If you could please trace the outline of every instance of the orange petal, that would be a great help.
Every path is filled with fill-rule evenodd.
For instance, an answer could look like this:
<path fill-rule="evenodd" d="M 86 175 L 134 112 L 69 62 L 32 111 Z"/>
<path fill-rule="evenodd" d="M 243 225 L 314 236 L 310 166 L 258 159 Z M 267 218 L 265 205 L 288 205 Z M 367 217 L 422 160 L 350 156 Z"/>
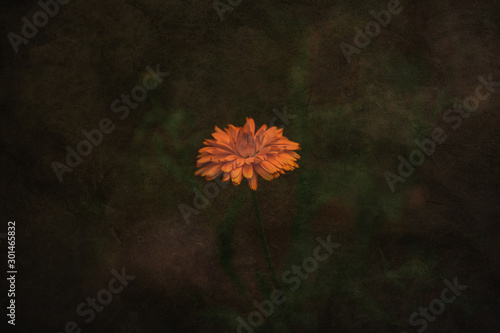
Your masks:
<path fill-rule="evenodd" d="M 243 177 L 242 170 L 241 166 L 240 168 L 233 169 L 231 172 L 231 176 L 232 180 L 235 185 L 239 185 Z"/>
<path fill-rule="evenodd" d="M 207 146 L 209 147 L 205 147 L 201 148 L 198 152 L 200 153 L 213 154 L 227 154 L 229 153 L 225 150 L 219 149 L 215 147 Z M 231 153 L 232 155 L 232 152 Z"/>
<path fill-rule="evenodd" d="M 244 131 L 249 132 L 251 132 L 253 135 L 255 132 L 255 123 L 253 119 L 247 117 L 246 120 L 246 124 L 244 126 Z"/>
<path fill-rule="evenodd" d="M 267 125 L 263 124 L 265 125 L 262 125 L 259 129 L 256 134 L 256 136 L 258 136 L 264 133 L 267 129 Z"/>
<path fill-rule="evenodd" d="M 239 158 L 235 160 L 235 163 L 236 167 L 242 167 L 244 164 L 244 160 L 243 158 Z"/>
<path fill-rule="evenodd" d="M 225 133 L 220 133 L 216 132 L 212 133 L 212 135 L 216 140 L 226 143 L 229 143 L 230 139 L 228 135 Z"/>
<path fill-rule="evenodd" d="M 263 161 L 260 165 L 264 170 L 271 174 L 275 173 L 278 169 L 278 168 L 271 163 L 267 161 Z"/>
<path fill-rule="evenodd" d="M 274 178 L 272 174 L 268 172 L 258 164 L 254 164 L 254 170 L 264 179 L 268 181 L 272 180 Z"/>
<path fill-rule="evenodd" d="M 222 164 L 218 163 L 213 165 L 204 172 L 203 175 L 207 177 L 214 178 L 219 174 L 221 170 Z"/>
<path fill-rule="evenodd" d="M 252 178 L 252 177 L 254 174 L 253 170 L 253 166 L 250 164 L 244 164 L 243 167 L 243 176 L 248 179 Z"/>
<path fill-rule="evenodd" d="M 231 172 L 229 171 L 233 170 L 234 161 L 231 161 L 224 163 L 221 169 L 224 172 Z"/>
<path fill-rule="evenodd" d="M 210 154 L 206 155 L 205 155 L 199 158 L 197 162 L 200 163 L 204 163 L 212 161 L 214 162 L 225 161 L 229 155 L 225 154 L 218 154 L 216 155 Z"/>
<path fill-rule="evenodd" d="M 295 152 L 296 151 L 285 150 L 285 154 L 286 153 L 297 159 L 300 159 L 300 155 Z"/>
<path fill-rule="evenodd" d="M 278 146 L 280 150 L 284 150 L 291 151 L 296 150 L 300 150 L 302 149 L 298 146 L 300 145 L 290 144 L 282 145 L 278 145 L 273 142 L 272 145 Z"/>
<path fill-rule="evenodd" d="M 227 132 L 229 136 L 232 140 L 236 140 L 238 136 L 239 130 L 239 128 L 232 125 L 229 125 L 227 131 Z"/>
<path fill-rule="evenodd" d="M 207 170 L 214 165 L 212 164 L 214 163 L 210 163 L 202 167 L 195 172 L 195 175 L 199 176 L 200 175 L 201 175 Z"/>
<path fill-rule="evenodd" d="M 258 178 L 258 177 L 256 173 L 255 173 L 252 175 L 254 176 L 249 179 L 248 180 L 249 187 L 253 190 L 257 190 Z"/>
<path fill-rule="evenodd" d="M 213 176 L 207 176 L 206 179 L 207 181 L 211 181 L 218 177 L 222 172 L 220 171 Z"/>
<path fill-rule="evenodd" d="M 230 142 L 226 143 L 220 141 L 216 141 L 208 139 L 206 139 L 205 142 L 205 144 L 209 145 L 218 149 L 219 150 L 226 152 L 229 152 L 230 154 L 234 154 L 233 153 L 232 147 L 229 144 L 229 143 Z M 201 150 L 200 151 L 201 153 Z"/>
<path fill-rule="evenodd" d="M 250 164 L 254 163 L 254 159 L 253 157 L 249 157 L 245 159 L 244 162 L 246 164 Z"/>
<path fill-rule="evenodd" d="M 263 161 L 267 160 L 267 155 L 263 154 L 259 154 L 254 156 L 254 162 L 259 163 Z"/>
<path fill-rule="evenodd" d="M 265 154 L 269 153 L 272 149 L 272 147 L 271 146 L 267 146 L 263 148 L 259 151 L 259 154 Z"/>
<path fill-rule="evenodd" d="M 285 152 L 283 152 L 278 155 L 282 158 L 284 158 L 290 161 L 294 161 L 298 159 L 296 158 L 290 154 Z"/>
<path fill-rule="evenodd" d="M 269 155 L 267 159 L 267 161 L 268 161 L 274 165 L 275 167 L 280 168 L 283 166 L 283 161 L 282 161 L 274 155 Z"/>
<path fill-rule="evenodd" d="M 227 155 L 225 159 L 227 161 L 233 161 L 239 158 L 237 155 L 231 154 L 233 155 Z"/>

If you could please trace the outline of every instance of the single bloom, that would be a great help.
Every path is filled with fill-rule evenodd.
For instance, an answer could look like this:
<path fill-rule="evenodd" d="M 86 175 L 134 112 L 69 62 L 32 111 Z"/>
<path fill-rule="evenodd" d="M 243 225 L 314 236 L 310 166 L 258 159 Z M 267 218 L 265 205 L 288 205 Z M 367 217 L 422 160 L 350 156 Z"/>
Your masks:
<path fill-rule="evenodd" d="M 299 166 L 296 162 L 300 157 L 295 151 L 300 149 L 299 144 L 291 141 L 282 135 L 283 130 L 274 126 L 269 128 L 265 125 L 261 126 L 259 130 L 255 131 L 255 124 L 253 118 L 246 118 L 246 124 L 242 127 L 236 127 L 230 124 L 224 131 L 215 126 L 215 131 L 212 135 L 214 140 L 207 139 L 203 142 L 205 146 L 199 150 L 196 175 L 204 177 L 208 180 L 213 180 L 223 172 L 223 182 L 231 179 L 234 185 L 239 185 L 243 178 L 247 178 L 251 190 L 257 190 L 258 176 L 269 181 L 278 177 L 286 171 L 293 170 Z"/>

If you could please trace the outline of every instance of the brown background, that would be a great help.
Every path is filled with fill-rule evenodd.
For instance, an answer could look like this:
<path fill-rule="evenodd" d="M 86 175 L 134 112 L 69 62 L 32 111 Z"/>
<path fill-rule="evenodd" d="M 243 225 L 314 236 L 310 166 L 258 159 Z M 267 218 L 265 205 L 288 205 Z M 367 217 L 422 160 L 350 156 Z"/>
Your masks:
<path fill-rule="evenodd" d="M 39 8 L 35 1 L 3 1 L 2 6 L 2 64 L 0 158 L 2 168 L 1 233 L 9 220 L 17 220 L 17 326 L 21 332 L 62 331 L 67 321 L 76 321 L 85 332 L 236 332 L 236 316 L 246 317 L 254 309 L 251 300 L 268 299 L 266 267 L 247 185 L 228 186 L 186 226 L 177 205 L 192 205 L 193 187 L 202 188 L 206 182 L 194 176 L 197 151 L 216 126 L 243 125 L 246 115 L 254 118 L 258 126 L 272 120 L 274 107 L 297 116 L 285 128 L 285 136 L 302 144 L 300 168 L 270 183 L 260 180 L 257 194 L 273 259 L 281 273 L 312 253 L 317 235 L 343 244 L 260 329 L 265 332 L 410 332 L 408 316 L 440 295 L 444 280 L 456 278 L 469 288 L 427 328 L 427 332 L 500 332 L 499 152 L 500 88 L 455 131 L 442 121 L 442 113 L 474 92 L 478 76 L 491 74 L 499 82 L 499 38 L 500 6 L 498 1 L 403 1 L 403 11 L 348 64 L 338 45 L 352 42 L 355 30 L 372 20 L 369 11 L 388 8 L 385 1 L 243 1 L 221 22 L 210 1 L 71 1 L 16 54 L 6 36 L 10 32 L 20 33 L 22 16 L 30 18 Z M 73 147 L 84 138 L 80 131 L 96 128 L 99 121 L 109 116 L 117 127 L 61 184 L 50 167 L 53 160 L 64 162 L 66 145 Z M 449 138 L 392 194 L 382 174 L 398 170 L 398 154 L 407 157 L 416 147 L 414 140 L 429 136 L 434 125 L 442 127 Z M 110 111 L 111 102 L 141 82 L 146 67 L 158 65 L 171 75 L 122 121 Z M 77 305 L 107 286 L 112 268 L 137 276 L 88 326 L 75 312 Z M 2 281 L 1 308 L 8 303 Z"/>

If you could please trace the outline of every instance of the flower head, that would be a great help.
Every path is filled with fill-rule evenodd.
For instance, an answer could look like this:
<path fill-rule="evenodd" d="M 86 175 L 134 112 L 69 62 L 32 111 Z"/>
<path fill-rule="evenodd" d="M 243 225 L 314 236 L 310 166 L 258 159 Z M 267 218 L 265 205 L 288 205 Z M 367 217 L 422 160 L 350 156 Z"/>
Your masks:
<path fill-rule="evenodd" d="M 265 125 L 261 126 L 259 130 L 255 131 L 255 124 L 253 118 L 246 118 L 246 124 L 242 127 L 237 127 L 230 125 L 223 131 L 215 125 L 215 131 L 212 135 L 214 140 L 207 139 L 203 142 L 206 146 L 199 150 L 196 175 L 204 177 L 208 180 L 213 180 L 223 172 L 223 182 L 231 179 L 234 185 L 239 185 L 244 177 L 248 180 L 249 185 L 252 190 L 257 190 L 258 175 L 269 181 L 288 171 L 299 167 L 296 162 L 300 157 L 295 151 L 300 149 L 299 144 L 291 141 L 282 135 L 283 130 L 273 126 L 269 128 Z"/>

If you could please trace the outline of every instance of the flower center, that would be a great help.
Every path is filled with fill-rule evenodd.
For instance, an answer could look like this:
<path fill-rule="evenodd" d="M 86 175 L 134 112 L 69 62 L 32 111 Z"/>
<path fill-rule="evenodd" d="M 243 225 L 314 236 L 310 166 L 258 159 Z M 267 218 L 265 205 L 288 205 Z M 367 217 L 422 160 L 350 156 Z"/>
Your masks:
<path fill-rule="evenodd" d="M 238 153 L 239 153 L 241 157 L 251 157 L 255 155 L 256 147 L 255 141 L 253 135 L 250 133 L 245 133 L 247 132 L 243 133 L 241 139 L 239 140 L 238 147 Z"/>

